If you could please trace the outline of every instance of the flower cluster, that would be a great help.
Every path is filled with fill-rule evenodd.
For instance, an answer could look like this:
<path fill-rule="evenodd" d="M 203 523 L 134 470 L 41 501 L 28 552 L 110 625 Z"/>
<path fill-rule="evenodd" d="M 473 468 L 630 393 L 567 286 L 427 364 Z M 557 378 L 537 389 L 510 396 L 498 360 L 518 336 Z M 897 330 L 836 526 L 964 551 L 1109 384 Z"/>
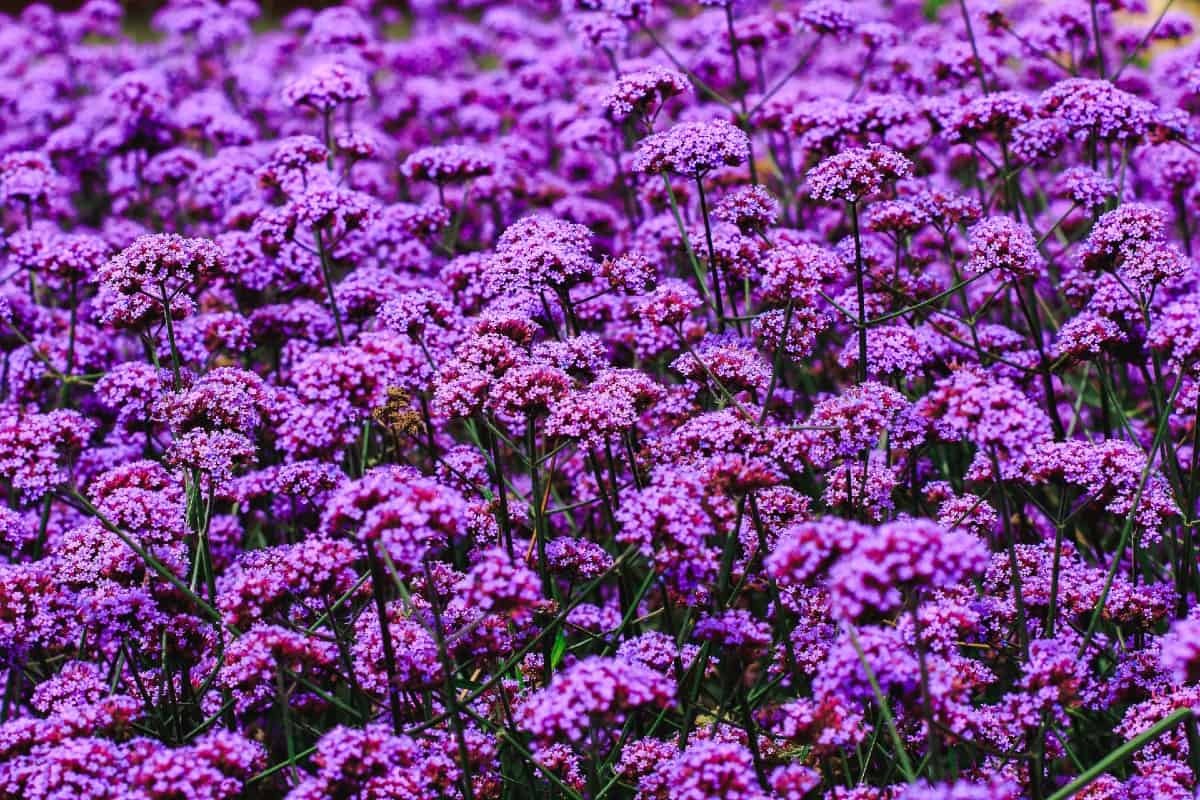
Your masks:
<path fill-rule="evenodd" d="M 1200 48 L 1189 4 L 1073 0 L 870 2 L 864 0 L 319 3 L 307 8 L 242 0 L 165 0 L 152 15 L 112 0 L 84 0 L 72 11 L 35 3 L 0 20 L 0 351 L 0 799 L 572 800 L 1127 800 L 1200 798 L 1200 271 Z"/>
<path fill-rule="evenodd" d="M 634 171 L 651 174 L 668 171 L 697 178 L 721 166 L 735 166 L 742 163 L 748 158 L 750 143 L 745 133 L 728 121 L 719 119 L 708 122 L 681 123 L 664 132 L 653 134 L 640 142 L 633 164 Z"/>

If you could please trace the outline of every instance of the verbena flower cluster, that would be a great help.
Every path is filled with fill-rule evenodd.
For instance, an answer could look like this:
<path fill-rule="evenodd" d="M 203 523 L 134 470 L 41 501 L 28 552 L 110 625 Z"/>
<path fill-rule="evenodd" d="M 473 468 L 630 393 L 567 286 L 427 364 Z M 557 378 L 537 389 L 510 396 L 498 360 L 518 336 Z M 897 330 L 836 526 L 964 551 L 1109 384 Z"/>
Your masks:
<path fill-rule="evenodd" d="M 1200 799 L 1200 268 L 1200 45 L 1187 14 L 1137 0 L 658 0 L 352 3 L 279 15 L 248 0 L 170 0 L 147 20 L 111 0 L 90 0 L 72 11 L 34 5 L 0 21 L 0 491 L 0 800 L 328 800 L 1140 800 Z"/>

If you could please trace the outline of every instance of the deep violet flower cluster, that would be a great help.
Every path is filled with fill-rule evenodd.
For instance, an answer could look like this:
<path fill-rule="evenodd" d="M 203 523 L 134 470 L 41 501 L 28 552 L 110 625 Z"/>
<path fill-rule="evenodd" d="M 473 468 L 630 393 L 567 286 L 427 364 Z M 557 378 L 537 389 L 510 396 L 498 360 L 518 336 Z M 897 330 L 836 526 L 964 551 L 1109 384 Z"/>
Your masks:
<path fill-rule="evenodd" d="M 170 0 L 149 5 L 90 0 L 68 11 L 36 3 L 0 20 L 0 633 L 0 800 L 567 800 L 1196 800 L 1200 795 L 1200 189 L 1200 45 L 1188 4 L 1131 0 L 603 0 L 314 4 L 314 9 L 244 0 Z"/>

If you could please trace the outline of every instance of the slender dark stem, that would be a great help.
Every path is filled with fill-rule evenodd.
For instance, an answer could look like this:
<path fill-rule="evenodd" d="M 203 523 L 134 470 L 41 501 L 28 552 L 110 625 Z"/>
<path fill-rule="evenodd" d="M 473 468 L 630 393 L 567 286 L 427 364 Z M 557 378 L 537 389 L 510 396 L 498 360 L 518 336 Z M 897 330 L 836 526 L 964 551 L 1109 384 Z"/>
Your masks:
<path fill-rule="evenodd" d="M 966 0 L 959 0 L 960 9 L 965 28 L 972 51 L 974 64 L 981 87 L 985 94 L 989 93 L 990 91 L 986 78 L 982 60 L 975 37 Z"/>
<path fill-rule="evenodd" d="M 178 391 L 182 386 L 180 358 L 175 336 L 171 307 L 171 300 L 165 286 L 161 286 L 161 298 L 165 328 L 167 333 L 172 366 L 173 388 Z"/>
<path fill-rule="evenodd" d="M 339 344 L 344 346 L 346 342 L 341 316 L 337 302 L 332 275 L 332 263 L 321 229 L 314 229 L 314 237 L 321 267 L 323 281 L 328 298 Z"/>
<path fill-rule="evenodd" d="M 385 671 L 388 679 L 388 697 L 393 729 L 398 735 L 401 731 L 402 707 L 397 680 L 396 661 L 394 643 L 390 633 L 390 627 L 384 591 L 387 578 L 376 549 L 377 543 L 369 542 L 366 547 L 369 571 L 371 575 L 372 593 L 378 618 L 383 650 Z"/>
<path fill-rule="evenodd" d="M 702 178 L 697 175 L 696 182 L 704 227 L 708 252 L 708 270 L 711 276 L 712 288 L 712 296 L 715 302 L 715 307 L 717 318 L 718 331 L 724 331 L 725 317 L 722 296 L 722 290 L 719 266 L 716 260 L 716 254 L 712 234 L 707 203 Z"/>
<path fill-rule="evenodd" d="M 1100 28 L 1098 5 L 1097 0 L 1090 0 L 1090 11 L 1093 30 L 1093 42 L 1097 63 L 1097 68 L 1101 79 L 1107 79 L 1107 68 Z"/>
<path fill-rule="evenodd" d="M 459 754 L 463 795 L 466 800 L 472 800 L 473 796 L 470 754 L 466 742 L 462 721 L 459 714 L 459 705 L 454 685 L 454 666 L 447 649 L 441 613 L 441 599 L 436 588 L 436 583 L 428 562 L 426 560 L 424 567 L 427 588 L 432 596 L 430 606 L 434 623 L 433 630 L 440 660 L 444 672 L 443 693 L 444 700 L 455 735 Z"/>
<path fill-rule="evenodd" d="M 857 202 L 851 201 L 848 206 L 855 252 L 855 284 L 857 304 L 857 326 L 858 348 L 857 378 L 859 383 L 865 382 L 867 378 L 868 344 L 868 333 L 866 315 L 864 263 L 858 215 Z"/>
<path fill-rule="evenodd" d="M 931 776 L 935 781 L 939 776 L 941 749 L 940 736 L 934 724 L 934 712 L 926 650 L 923 638 L 923 630 L 919 615 L 919 594 L 914 592 L 909 608 L 914 628 L 914 644 L 918 658 L 923 708 L 927 726 L 926 737 L 928 760 Z"/>

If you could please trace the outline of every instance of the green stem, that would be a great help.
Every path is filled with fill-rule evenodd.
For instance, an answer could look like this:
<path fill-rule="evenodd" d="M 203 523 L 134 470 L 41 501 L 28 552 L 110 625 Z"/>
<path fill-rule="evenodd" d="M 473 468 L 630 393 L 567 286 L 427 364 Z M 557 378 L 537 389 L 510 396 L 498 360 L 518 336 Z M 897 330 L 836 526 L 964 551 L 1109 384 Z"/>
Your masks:
<path fill-rule="evenodd" d="M 918 611 L 919 596 L 914 595 L 910 608 L 914 629 L 914 643 L 918 657 L 923 707 L 927 725 L 927 750 L 932 780 L 937 780 L 939 776 L 938 770 L 941 748 L 940 736 L 935 726 L 935 721 L 926 650 L 922 637 L 923 630 Z"/>
<path fill-rule="evenodd" d="M 890 707 L 883 693 L 873 670 L 868 663 L 853 626 L 847 624 L 846 629 L 859 660 L 865 672 L 890 734 L 901 771 L 908 783 L 916 783 L 916 776 L 895 723 Z"/>
<path fill-rule="evenodd" d="M 724 330 L 725 318 L 722 296 L 722 288 L 719 268 L 716 262 L 716 256 L 709 218 L 707 202 L 702 180 L 700 176 L 696 176 L 696 182 L 704 227 L 708 254 L 707 264 L 712 283 L 712 296 L 715 302 L 715 308 L 717 315 L 717 323 L 719 332 Z M 736 322 L 738 326 L 740 331 L 740 322 Z"/>
<path fill-rule="evenodd" d="M 90 501 L 74 490 L 72 496 L 86 511 L 97 519 L 105 529 L 113 533 L 135 552 L 152 570 L 181 592 L 206 616 L 212 621 L 220 623 L 222 618 L 219 612 L 190 589 L 190 587 L 137 542 L 110 521 Z"/>
<path fill-rule="evenodd" d="M 454 666 L 450 658 L 446 645 L 440 607 L 441 602 L 429 564 L 427 561 L 424 565 L 426 580 L 432 594 L 430 606 L 434 622 L 433 631 L 439 656 L 444 673 L 443 695 L 444 701 L 457 742 L 460 763 L 463 796 L 467 800 L 473 800 L 472 770 L 457 698 L 454 686 Z"/>
<path fill-rule="evenodd" d="M 332 276 L 332 263 L 321 232 L 319 228 L 315 228 L 313 232 L 321 267 L 323 281 L 329 301 L 331 312 L 334 319 L 336 332 L 339 344 L 344 346 L 346 341 L 340 313 L 337 303 Z"/>
<path fill-rule="evenodd" d="M 288 761 L 291 765 L 293 786 L 299 782 L 299 771 L 295 764 L 296 756 L 294 731 L 290 713 L 290 698 L 289 693 L 286 689 L 283 677 L 283 670 L 281 666 L 276 669 L 276 702 L 279 706 L 284 732 Z"/>
<path fill-rule="evenodd" d="M 680 232 L 683 244 L 690 263 L 705 301 L 708 305 L 713 306 L 713 301 L 708 291 L 706 277 L 692 246 L 683 221 L 674 192 L 667 174 L 665 171 L 661 173 L 667 193 L 669 202 L 673 217 Z"/>
<path fill-rule="evenodd" d="M 771 401 L 779 381 L 786 344 L 793 314 L 793 302 L 790 298 L 785 306 L 784 318 L 780 333 L 780 337 L 773 356 L 772 372 L 768 388 L 765 394 L 758 422 L 760 426 L 765 423 Z"/>
<path fill-rule="evenodd" d="M 396 662 L 394 648 L 383 590 L 386 578 L 377 551 L 375 542 L 368 542 L 366 546 L 369 570 L 371 575 L 372 589 L 381 635 L 385 666 L 388 682 L 388 697 L 393 729 L 398 735 L 401 731 L 402 710 L 396 678 Z"/>
<path fill-rule="evenodd" d="M 607 569 L 581 588 L 576 597 L 567 603 L 560 612 L 497 668 L 493 675 L 459 701 L 459 707 L 465 708 L 497 684 L 536 647 L 547 637 L 555 633 L 569 614 L 580 604 L 606 579 L 637 553 L 637 545 L 631 545 L 617 557 Z M 410 736 L 437 726 L 449 719 L 449 713 L 444 712 L 406 731 Z"/>
<path fill-rule="evenodd" d="M 172 366 L 173 382 L 173 388 L 178 391 L 182 386 L 180 360 L 174 330 L 169 298 L 165 286 L 161 286 L 164 321 L 170 349 Z"/>
<path fill-rule="evenodd" d="M 1100 621 L 1107 598 L 1136 520 L 1141 498 L 1151 471 L 1155 454 L 1159 449 L 1169 428 L 1168 419 L 1164 417 L 1159 422 L 1158 429 L 1147 456 L 1147 463 L 1141 474 L 1137 490 L 1134 496 L 1130 511 L 1123 526 L 1116 551 L 1113 555 L 1101 594 L 1094 608 L 1082 641 L 1076 655 L 1081 657 L 1087 651 Z M 1184 381 L 1177 381 L 1168 400 L 1164 405 L 1168 416 Z"/>
<path fill-rule="evenodd" d="M 1178 723 L 1192 716 L 1191 708 L 1180 708 L 1145 731 L 1124 744 L 1116 748 L 1095 765 L 1084 772 L 1074 781 L 1048 797 L 1047 800 L 1066 800 L 1080 792 L 1108 770 Z"/>
<path fill-rule="evenodd" d="M 849 202 L 848 206 L 855 251 L 855 283 L 857 303 L 858 355 L 857 379 L 859 383 L 865 382 L 867 377 L 867 356 L 868 350 L 865 299 L 864 265 L 857 207 L 856 202 Z"/>

